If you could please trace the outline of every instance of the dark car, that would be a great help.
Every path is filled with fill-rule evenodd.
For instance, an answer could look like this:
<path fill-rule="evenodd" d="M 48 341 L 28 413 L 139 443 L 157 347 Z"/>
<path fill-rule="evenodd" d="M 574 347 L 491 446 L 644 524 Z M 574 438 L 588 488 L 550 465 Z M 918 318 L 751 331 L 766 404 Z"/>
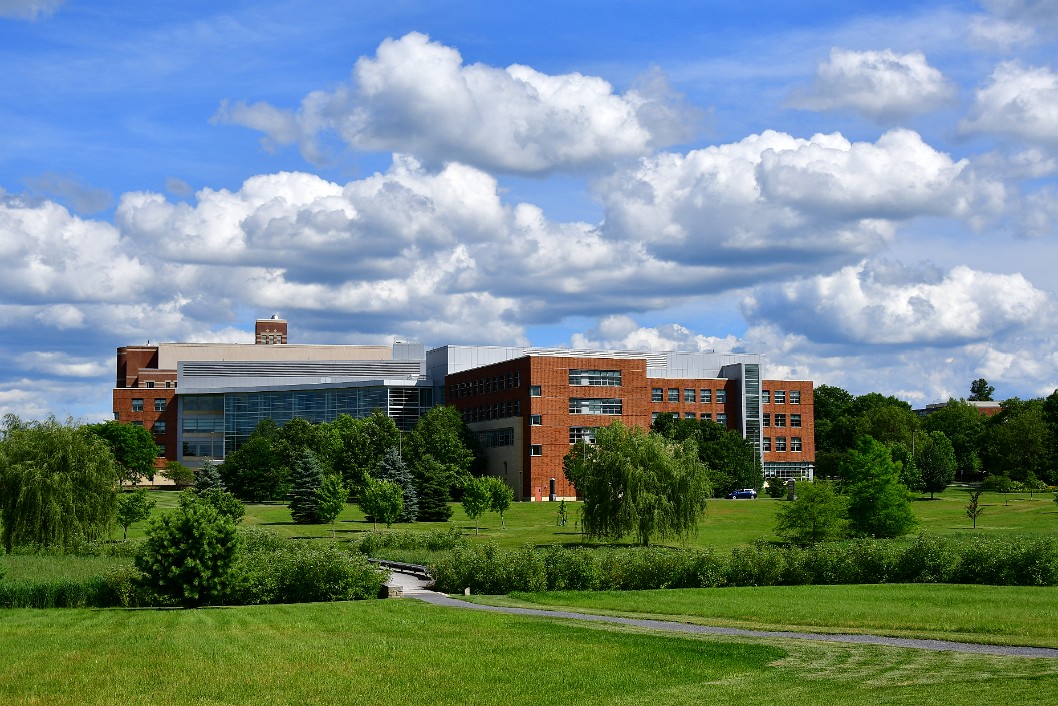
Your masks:
<path fill-rule="evenodd" d="M 757 493 L 755 489 L 739 489 L 731 492 L 725 497 L 728 499 L 757 499 Z"/>

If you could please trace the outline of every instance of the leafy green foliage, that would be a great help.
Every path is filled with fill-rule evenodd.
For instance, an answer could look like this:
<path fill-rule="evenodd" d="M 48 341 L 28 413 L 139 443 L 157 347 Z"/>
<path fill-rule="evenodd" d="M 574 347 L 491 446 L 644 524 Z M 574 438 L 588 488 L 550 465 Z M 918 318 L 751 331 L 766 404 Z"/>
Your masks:
<path fill-rule="evenodd" d="M 984 466 L 989 474 L 1000 474 L 1009 476 L 1013 480 L 1022 481 L 1030 471 L 1039 477 L 1054 477 L 1054 460 L 1055 438 L 1044 417 L 1044 403 L 1040 400 L 1022 401 L 1016 397 L 1001 403 L 1002 411 L 988 420 L 983 436 L 981 454 Z"/>
<path fill-rule="evenodd" d="M 82 428 L 107 441 L 118 467 L 122 480 L 134 484 L 145 478 L 153 477 L 155 470 L 155 461 L 158 455 L 157 445 L 150 431 L 141 426 L 115 421 L 108 421 L 103 423 L 86 425 Z"/>
<path fill-rule="evenodd" d="M 974 401 L 993 401 L 992 396 L 995 390 L 994 386 L 988 384 L 987 380 L 982 377 L 971 382 L 970 389 L 971 394 L 968 399 Z"/>
<path fill-rule="evenodd" d="M 953 399 L 940 409 L 929 414 L 923 420 L 923 428 L 929 432 L 943 432 L 952 445 L 956 461 L 956 469 L 964 478 L 976 475 L 981 469 L 980 445 L 985 426 L 984 418 L 976 407 L 960 400 Z"/>
<path fill-rule="evenodd" d="M 296 462 L 291 477 L 291 488 L 288 505 L 293 521 L 298 524 L 312 524 L 320 522 L 318 492 L 322 484 L 324 475 L 323 470 L 314 453 L 305 446 Z"/>
<path fill-rule="evenodd" d="M 173 481 L 177 488 L 185 488 L 194 484 L 195 478 L 195 473 L 193 469 L 177 461 L 168 461 L 164 469 L 159 474 L 163 477 Z"/>
<path fill-rule="evenodd" d="M 651 429 L 669 439 L 681 442 L 691 440 L 696 444 L 699 459 L 705 464 L 714 497 L 722 497 L 734 489 L 745 488 L 760 489 L 764 482 L 762 465 L 754 444 L 743 437 L 739 431 L 727 428 L 711 420 L 676 419 L 668 415 L 659 415 Z"/>
<path fill-rule="evenodd" d="M 389 449 L 400 446 L 400 432 L 395 423 L 381 409 L 376 409 L 367 418 L 357 419 L 342 414 L 330 426 L 330 430 L 335 440 L 335 459 L 332 468 L 342 475 L 344 483 L 355 494 L 359 494 L 366 483 L 368 478 L 375 470 Z"/>
<path fill-rule="evenodd" d="M 931 500 L 935 493 L 943 492 L 954 480 L 956 468 L 956 459 L 953 447 L 951 443 L 943 432 L 936 431 L 928 433 L 917 451 L 916 464 L 921 475 L 923 489 L 930 493 Z"/>
<path fill-rule="evenodd" d="M 786 497 L 788 492 L 785 480 L 776 476 L 772 476 L 767 479 L 764 486 L 765 493 L 770 497 L 776 499 Z"/>
<path fill-rule="evenodd" d="M 475 521 L 475 536 L 479 533 L 478 519 L 492 506 L 492 494 L 491 485 L 488 478 L 473 478 L 465 482 L 463 488 L 462 509 L 467 516 Z"/>
<path fill-rule="evenodd" d="M 333 545 L 299 542 L 291 540 L 281 540 L 253 551 L 245 551 L 237 569 L 241 579 L 233 602 L 244 604 L 263 604 L 358 600 L 377 597 L 387 574 L 368 563 L 363 555 L 346 552 Z"/>
<path fill-rule="evenodd" d="M 695 529 L 709 494 L 708 469 L 699 459 L 696 444 L 691 440 L 676 442 L 634 427 L 630 429 L 617 422 L 596 432 L 596 446 L 585 448 L 582 464 L 565 466 L 567 477 L 584 500 L 582 515 L 585 532 L 589 538 L 619 538 L 633 533 L 643 545 L 648 545 L 652 537 L 664 538 L 673 537 L 684 539 Z"/>
<path fill-rule="evenodd" d="M 319 520 L 331 524 L 333 539 L 335 535 L 335 522 L 338 516 L 345 507 L 348 499 L 348 490 L 345 486 L 340 475 L 334 474 L 328 474 L 324 478 L 316 492 L 317 500 L 316 514 Z"/>
<path fill-rule="evenodd" d="M 163 597 L 185 606 L 196 606 L 225 601 L 236 585 L 235 567 L 242 545 L 235 523 L 232 519 L 220 514 L 212 505 L 192 493 L 185 493 L 178 511 L 155 518 L 148 528 L 146 542 L 135 560 L 135 565 L 144 575 L 143 584 Z"/>
<path fill-rule="evenodd" d="M 5 417 L 4 439 L 0 442 L 0 534 L 7 554 L 17 546 L 57 547 L 64 548 L 79 542 L 96 540 L 108 536 L 114 520 L 118 474 L 113 456 L 106 441 L 94 434 L 68 423 L 64 425 L 52 418 L 43 422 L 22 423 L 17 417 Z"/>
<path fill-rule="evenodd" d="M 499 513 L 501 521 L 501 528 L 505 529 L 504 514 L 510 507 L 515 497 L 514 490 L 501 479 L 497 477 L 486 477 L 490 492 L 490 509 Z"/>
<path fill-rule="evenodd" d="M 128 537 L 128 529 L 131 525 L 149 518 L 151 511 L 156 506 L 156 501 L 149 498 L 145 489 L 140 489 L 122 494 L 117 498 L 116 513 L 117 524 L 123 528 L 123 539 L 127 541 Z"/>
<path fill-rule="evenodd" d="M 376 480 L 368 476 L 366 484 L 360 493 L 359 504 L 361 510 L 375 522 L 381 521 L 389 528 L 398 518 L 403 508 L 403 492 L 401 487 L 392 481 Z"/>
<path fill-rule="evenodd" d="M 869 436 L 863 436 L 855 449 L 851 450 L 843 471 L 844 478 L 848 479 L 849 513 L 852 530 L 860 534 L 882 538 L 899 536 L 908 533 L 917 523 L 910 505 L 910 491 L 900 483 L 900 470 L 898 465 L 892 461 L 889 450 L 882 444 Z"/>
<path fill-rule="evenodd" d="M 273 447 L 273 443 L 278 443 L 278 428 L 272 420 L 266 419 L 260 422 L 245 443 L 227 455 L 221 469 L 224 486 L 242 500 L 249 502 L 258 502 L 283 499 L 289 491 L 289 468 L 282 465 L 280 457 Z"/>
<path fill-rule="evenodd" d="M 414 472 L 418 483 L 419 495 L 419 509 L 418 520 L 428 522 L 443 522 L 449 520 L 452 514 L 450 489 L 453 483 L 453 476 L 449 469 L 427 454 L 414 465 Z"/>
<path fill-rule="evenodd" d="M 798 483 L 796 487 L 796 499 L 792 502 L 783 503 L 778 506 L 776 517 L 776 533 L 794 543 L 805 545 L 838 538 L 844 535 L 847 524 L 847 511 L 845 499 L 835 493 L 832 484 L 824 481 L 818 481 L 813 483 Z"/>
<path fill-rule="evenodd" d="M 966 507 L 966 514 L 973 522 L 973 527 L 976 528 L 977 518 L 983 513 L 984 509 L 979 503 L 979 498 L 983 491 L 981 490 L 977 490 L 970 493 L 970 499 L 969 503 Z"/>
<path fill-rule="evenodd" d="M 225 485 L 218 467 L 210 460 L 204 460 L 199 470 L 195 473 L 194 484 L 194 493 L 200 494 L 207 490 L 216 488 L 225 489 Z"/>
<path fill-rule="evenodd" d="M 221 515 L 228 518 L 237 523 L 245 516 L 245 505 L 231 493 L 219 487 L 211 487 L 198 492 L 186 492 L 180 494 L 179 505 L 183 508 L 187 503 L 197 500 L 210 505 Z"/>
<path fill-rule="evenodd" d="M 445 475 L 450 485 L 450 491 L 461 486 L 469 479 L 478 459 L 476 438 L 471 432 L 456 409 L 446 404 L 431 409 L 421 416 L 414 429 L 405 436 L 404 456 L 410 460 L 421 491 L 428 469 L 420 464 L 429 456 L 445 469 Z"/>

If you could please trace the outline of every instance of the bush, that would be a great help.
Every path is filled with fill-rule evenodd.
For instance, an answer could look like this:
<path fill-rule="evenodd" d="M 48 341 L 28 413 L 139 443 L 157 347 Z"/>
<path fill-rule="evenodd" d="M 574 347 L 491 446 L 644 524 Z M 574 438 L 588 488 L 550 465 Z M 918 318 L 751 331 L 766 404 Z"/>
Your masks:
<path fill-rule="evenodd" d="M 350 548 L 373 557 L 379 549 L 388 548 L 407 550 L 425 550 L 433 552 L 444 551 L 467 546 L 468 542 L 457 527 L 451 526 L 444 529 L 421 532 L 402 530 L 387 532 L 368 532 L 350 541 Z"/>
<path fill-rule="evenodd" d="M 312 602 L 377 598 L 388 574 L 367 562 L 364 556 L 343 551 L 336 546 L 281 540 L 283 544 L 278 546 L 259 543 L 260 550 L 246 552 L 239 566 L 240 588 L 234 597 L 236 602 L 246 604 Z"/>

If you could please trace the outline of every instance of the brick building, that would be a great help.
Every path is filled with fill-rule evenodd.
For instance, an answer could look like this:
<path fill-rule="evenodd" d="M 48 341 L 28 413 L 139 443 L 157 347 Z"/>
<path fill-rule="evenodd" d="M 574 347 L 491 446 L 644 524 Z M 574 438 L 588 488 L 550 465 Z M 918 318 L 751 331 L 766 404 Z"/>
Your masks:
<path fill-rule="evenodd" d="M 381 408 L 406 432 L 431 405 L 453 405 L 479 439 L 489 473 L 505 479 L 519 499 L 574 498 L 562 471 L 562 460 L 577 440 L 593 440 L 595 430 L 618 419 L 628 426 L 648 427 L 659 414 L 713 420 L 739 432 L 759 449 L 766 476 L 812 478 L 814 459 L 813 383 L 762 379 L 763 356 L 704 352 L 635 352 L 487 346 L 444 346 L 426 351 L 419 343 L 384 346 L 328 346 L 288 344 L 286 322 L 275 317 L 257 321 L 254 344 L 169 344 L 118 348 L 114 410 L 116 420 L 140 424 L 152 430 L 159 445 L 159 465 L 172 458 L 194 467 L 206 459 L 222 459 L 246 440 L 260 419 L 269 418 L 281 425 L 297 416 L 312 422 L 330 422 L 343 413 L 362 418 Z"/>

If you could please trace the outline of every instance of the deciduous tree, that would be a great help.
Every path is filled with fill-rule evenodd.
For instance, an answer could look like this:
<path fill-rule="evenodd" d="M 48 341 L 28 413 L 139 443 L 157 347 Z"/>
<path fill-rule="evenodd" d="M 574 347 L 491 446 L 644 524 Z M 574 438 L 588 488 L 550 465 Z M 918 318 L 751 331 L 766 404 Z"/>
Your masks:
<path fill-rule="evenodd" d="M 916 520 L 912 511 L 910 491 L 900 482 L 900 470 L 898 464 L 893 462 L 888 449 L 880 442 L 869 436 L 863 436 L 855 449 L 851 450 L 843 470 L 843 476 L 848 480 L 849 514 L 852 529 L 859 534 L 884 538 L 899 536 L 908 532 L 915 526 Z"/>
<path fill-rule="evenodd" d="M 399 516 L 403 507 L 403 492 L 400 486 L 392 481 L 376 480 L 368 476 L 366 483 L 361 492 L 358 504 L 363 512 L 372 518 L 374 527 L 378 521 L 382 521 L 388 529 Z"/>
<path fill-rule="evenodd" d="M 810 544 L 843 537 L 848 523 L 847 517 L 846 500 L 835 492 L 831 483 L 822 481 L 811 483 L 798 483 L 796 500 L 779 504 L 776 516 L 776 533 L 797 544 Z"/>
<path fill-rule="evenodd" d="M 150 431 L 142 426 L 114 421 L 108 421 L 103 423 L 87 425 L 83 428 L 105 440 L 109 444 L 123 481 L 134 484 L 145 478 L 152 478 L 155 472 L 155 461 L 158 456 L 158 447 Z"/>
<path fill-rule="evenodd" d="M 501 528 L 505 529 L 504 513 L 508 510 L 513 502 L 515 495 L 514 490 L 504 481 L 500 478 L 496 477 L 486 477 L 489 485 L 491 499 L 490 504 L 491 510 L 498 512 L 501 520 Z"/>
<path fill-rule="evenodd" d="M 462 506 L 466 515 L 475 521 L 475 535 L 479 534 L 478 520 L 484 513 L 490 509 L 492 501 L 492 494 L 488 478 L 472 478 L 464 484 L 463 491 Z"/>
<path fill-rule="evenodd" d="M 134 491 L 121 494 L 117 499 L 116 510 L 117 524 L 123 528 L 123 540 L 127 540 L 127 532 L 131 525 L 149 518 L 151 511 L 156 506 L 156 501 L 148 497 L 146 490 L 141 488 Z"/>
<path fill-rule="evenodd" d="M 317 508 L 316 513 L 320 521 L 330 523 L 332 527 L 332 539 L 336 536 L 335 522 L 338 516 L 345 507 L 348 499 L 348 490 L 345 486 L 340 475 L 332 473 L 325 476 L 317 491 Z"/>

